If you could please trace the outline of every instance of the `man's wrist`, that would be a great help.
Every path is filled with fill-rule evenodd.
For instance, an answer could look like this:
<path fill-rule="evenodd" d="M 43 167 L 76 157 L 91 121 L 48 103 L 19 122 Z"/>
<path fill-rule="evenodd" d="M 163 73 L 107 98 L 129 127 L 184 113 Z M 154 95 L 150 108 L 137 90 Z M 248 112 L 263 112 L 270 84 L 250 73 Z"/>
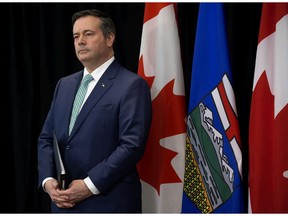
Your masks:
<path fill-rule="evenodd" d="M 93 194 L 93 195 L 97 195 L 101 193 L 100 192 L 97 188 L 93 183 L 90 178 L 91 177 L 86 177 L 84 180 L 84 182 L 89 189 Z"/>
<path fill-rule="evenodd" d="M 42 187 L 43 191 L 47 192 L 45 188 L 45 184 L 48 180 L 53 179 L 52 177 L 48 177 L 44 179 L 42 183 Z"/>

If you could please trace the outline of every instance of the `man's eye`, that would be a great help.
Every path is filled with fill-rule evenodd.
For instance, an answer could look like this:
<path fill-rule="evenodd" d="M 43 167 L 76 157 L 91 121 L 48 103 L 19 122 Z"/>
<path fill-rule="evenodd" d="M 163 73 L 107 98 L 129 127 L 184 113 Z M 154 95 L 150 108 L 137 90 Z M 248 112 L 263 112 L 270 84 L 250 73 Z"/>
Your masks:
<path fill-rule="evenodd" d="M 88 36 L 92 36 L 94 34 L 90 32 L 88 32 L 84 35 Z"/>

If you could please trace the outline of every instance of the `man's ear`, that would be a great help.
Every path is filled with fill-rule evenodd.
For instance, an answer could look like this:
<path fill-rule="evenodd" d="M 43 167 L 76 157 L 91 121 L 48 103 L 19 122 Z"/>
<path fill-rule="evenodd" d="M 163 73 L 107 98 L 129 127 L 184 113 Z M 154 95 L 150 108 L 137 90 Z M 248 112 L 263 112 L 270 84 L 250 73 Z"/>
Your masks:
<path fill-rule="evenodd" d="M 115 39 L 115 35 L 112 33 L 111 33 L 107 36 L 106 40 L 107 44 L 108 47 L 112 47 L 114 43 Z"/>

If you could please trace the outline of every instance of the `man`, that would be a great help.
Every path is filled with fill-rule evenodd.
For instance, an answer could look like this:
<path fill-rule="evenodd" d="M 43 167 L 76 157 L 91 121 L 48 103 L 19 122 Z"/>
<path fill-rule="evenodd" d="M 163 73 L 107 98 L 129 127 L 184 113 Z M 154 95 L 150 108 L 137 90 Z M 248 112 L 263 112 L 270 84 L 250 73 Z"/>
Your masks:
<path fill-rule="evenodd" d="M 52 201 L 51 206 L 52 212 L 75 213 L 89 212 L 94 213 L 141 213 L 141 186 L 136 165 L 143 155 L 151 123 L 152 109 L 150 91 L 146 82 L 138 75 L 129 71 L 121 66 L 114 57 L 113 45 L 115 40 L 116 32 L 113 22 L 106 14 L 98 10 L 85 10 L 74 14 L 72 18 L 75 51 L 79 61 L 84 65 L 84 70 L 60 79 L 56 86 L 51 106 L 38 141 L 38 156 L 39 186 L 48 193 Z M 57 178 L 53 149 L 53 134 L 54 130 L 57 138 L 59 147 L 67 174 L 67 190 L 60 190 Z M 94 78 L 90 82 L 80 111 L 73 111 L 78 99 L 74 100 L 81 81 L 88 73 Z M 72 122 L 76 112 L 75 123 Z"/>

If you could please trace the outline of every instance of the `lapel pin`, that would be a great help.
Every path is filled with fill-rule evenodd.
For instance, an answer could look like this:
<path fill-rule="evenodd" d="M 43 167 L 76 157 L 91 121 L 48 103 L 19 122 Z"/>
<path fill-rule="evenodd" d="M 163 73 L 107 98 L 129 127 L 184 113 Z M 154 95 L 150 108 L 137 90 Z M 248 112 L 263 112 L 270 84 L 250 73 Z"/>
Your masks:
<path fill-rule="evenodd" d="M 105 86 L 105 84 L 103 82 L 102 85 L 103 89 Z"/>

